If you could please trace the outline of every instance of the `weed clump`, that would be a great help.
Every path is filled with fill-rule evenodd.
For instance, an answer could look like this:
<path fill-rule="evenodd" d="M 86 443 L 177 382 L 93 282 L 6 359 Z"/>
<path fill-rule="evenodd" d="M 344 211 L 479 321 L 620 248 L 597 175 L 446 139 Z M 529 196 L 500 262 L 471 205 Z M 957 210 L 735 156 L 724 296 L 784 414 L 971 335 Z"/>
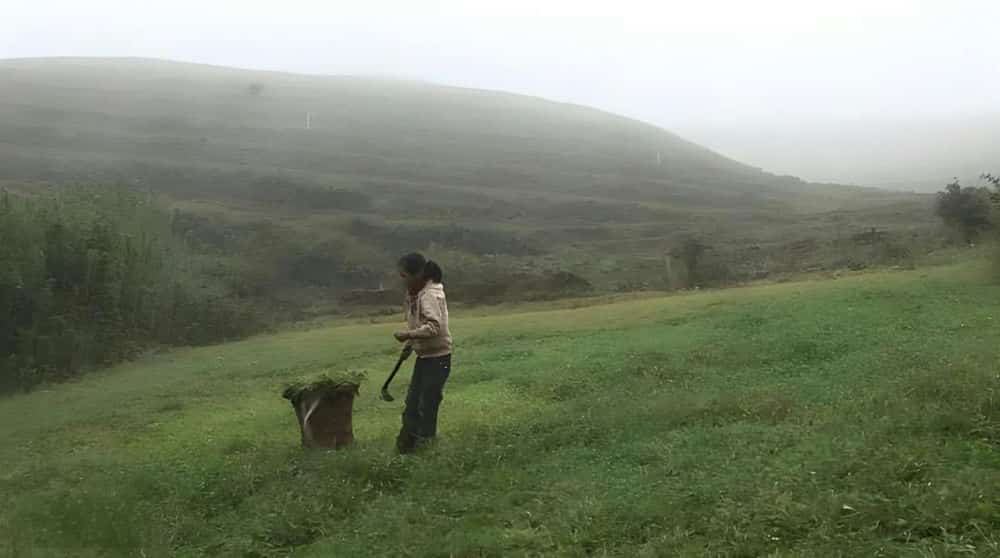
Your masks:
<path fill-rule="evenodd" d="M 331 395 L 352 388 L 358 391 L 361 383 L 365 379 L 365 374 L 361 372 L 338 372 L 324 371 L 319 373 L 303 377 L 287 384 L 282 393 L 282 397 L 291 401 L 294 406 L 308 395 Z"/>

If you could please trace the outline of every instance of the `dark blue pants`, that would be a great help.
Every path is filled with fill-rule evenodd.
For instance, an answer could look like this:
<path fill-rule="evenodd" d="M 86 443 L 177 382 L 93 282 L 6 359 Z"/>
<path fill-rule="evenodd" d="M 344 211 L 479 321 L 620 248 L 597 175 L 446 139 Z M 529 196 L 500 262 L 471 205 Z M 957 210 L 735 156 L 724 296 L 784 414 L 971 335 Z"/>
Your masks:
<path fill-rule="evenodd" d="M 412 451 L 420 444 L 436 436 L 438 411 L 443 397 L 443 388 L 449 376 L 451 367 L 451 354 L 440 357 L 418 358 L 415 364 L 406 399 L 402 420 L 402 428 L 396 443 L 401 452 Z"/>

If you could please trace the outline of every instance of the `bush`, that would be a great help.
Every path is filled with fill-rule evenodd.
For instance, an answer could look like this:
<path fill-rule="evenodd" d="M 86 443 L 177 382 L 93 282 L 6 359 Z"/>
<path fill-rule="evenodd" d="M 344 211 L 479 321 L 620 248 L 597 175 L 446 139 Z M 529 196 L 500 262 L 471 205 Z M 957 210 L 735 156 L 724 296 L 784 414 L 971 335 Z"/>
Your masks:
<path fill-rule="evenodd" d="M 946 186 L 945 191 L 939 192 L 936 207 L 936 213 L 943 220 L 945 224 L 957 231 L 965 244 L 973 243 L 983 231 L 990 229 L 993 225 L 991 213 L 992 212 L 990 192 L 986 188 L 972 187 L 962 187 L 957 180 Z"/>
<path fill-rule="evenodd" d="M 995 175 L 987 172 L 980 177 L 991 185 L 993 189 L 990 193 L 990 197 L 992 204 L 994 215 L 1000 213 L 1000 175 Z M 993 247 L 994 253 L 994 274 L 997 280 L 1000 281 L 1000 241 Z"/>
<path fill-rule="evenodd" d="M 706 278 L 701 267 L 703 258 L 709 246 L 696 237 L 686 236 L 680 240 L 678 244 L 668 255 L 671 260 L 680 263 L 680 270 L 674 270 L 672 264 L 668 270 L 667 284 L 689 288 L 700 286 Z"/>
<path fill-rule="evenodd" d="M 26 389 L 41 381 L 68 378 L 88 366 L 108 364 L 132 357 L 151 344 L 203 344 L 241 337 L 259 329 L 262 322 L 252 309 L 189 265 L 191 260 L 180 242 L 174 242 L 169 213 L 152 197 L 124 189 L 79 187 L 58 190 L 45 197 L 15 199 L 5 192 L 0 195 L 0 310 L 6 318 L 0 322 L 0 390 Z"/>

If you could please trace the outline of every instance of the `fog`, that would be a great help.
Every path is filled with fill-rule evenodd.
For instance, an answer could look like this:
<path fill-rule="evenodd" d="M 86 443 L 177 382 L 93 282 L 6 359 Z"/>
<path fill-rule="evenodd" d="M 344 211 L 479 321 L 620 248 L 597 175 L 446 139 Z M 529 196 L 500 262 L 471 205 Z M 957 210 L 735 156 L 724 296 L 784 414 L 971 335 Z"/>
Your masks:
<path fill-rule="evenodd" d="M 31 1 L 7 0 L 0 23 L 0 56 L 145 56 L 243 67 L 314 73 L 383 75 L 518 92 L 595 106 L 655 123 L 744 162 L 806 179 L 922 188 L 954 175 L 973 176 L 997 160 L 1000 116 L 1000 3 L 993 1 L 844 0 L 808 3 L 802 0 L 609 2 L 572 0 L 487 2 L 378 0 L 365 2 L 282 1 Z"/>

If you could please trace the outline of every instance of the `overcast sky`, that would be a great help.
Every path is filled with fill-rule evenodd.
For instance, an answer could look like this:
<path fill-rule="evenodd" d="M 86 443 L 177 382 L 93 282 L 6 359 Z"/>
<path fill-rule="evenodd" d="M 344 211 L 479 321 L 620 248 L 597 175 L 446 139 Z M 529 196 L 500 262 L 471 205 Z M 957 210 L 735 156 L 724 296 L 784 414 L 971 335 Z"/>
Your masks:
<path fill-rule="evenodd" d="M 950 157 L 974 150 L 978 159 L 999 159 L 976 142 L 984 139 L 1000 153 L 1000 117 L 1000 85 L 1000 0 L 933 1 L 907 0 L 669 0 L 649 1 L 535 0 L 531 1 L 337 0 L 170 0 L 0 0 L 0 58 L 43 56 L 143 56 L 256 68 L 318 73 L 380 74 L 520 92 L 595 106 L 650 121 L 751 164 L 812 179 L 869 182 L 915 178 L 924 171 L 906 171 L 897 164 L 875 173 L 884 149 L 900 156 L 900 142 L 926 135 L 912 158 L 927 163 L 944 141 Z M 953 164 L 974 167 L 978 161 L 960 161 Z M 955 141 L 972 143 L 957 150 Z"/>

